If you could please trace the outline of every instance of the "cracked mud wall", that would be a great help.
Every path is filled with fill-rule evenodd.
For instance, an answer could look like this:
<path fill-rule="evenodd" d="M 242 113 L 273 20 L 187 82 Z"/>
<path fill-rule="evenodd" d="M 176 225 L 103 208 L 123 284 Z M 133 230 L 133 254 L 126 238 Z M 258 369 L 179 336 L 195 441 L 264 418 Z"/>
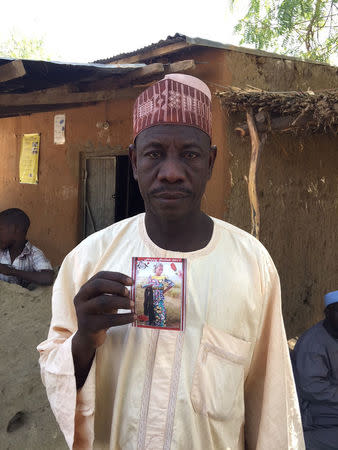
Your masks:
<path fill-rule="evenodd" d="M 323 295 L 328 291 L 338 289 L 338 246 L 336 238 L 338 226 L 338 139 L 332 136 L 316 135 L 306 137 L 270 135 L 262 151 L 257 174 L 257 189 L 261 215 L 261 230 L 260 239 L 269 251 L 279 272 L 282 290 L 283 313 L 288 337 L 297 336 L 323 317 Z M 232 150 L 230 169 L 232 177 L 232 188 L 226 220 L 250 232 L 251 227 L 250 208 L 247 191 L 247 182 L 245 178 L 248 175 L 251 147 L 249 138 L 241 139 L 230 133 L 229 140 Z"/>
<path fill-rule="evenodd" d="M 296 336 L 323 318 L 323 295 L 328 291 L 338 289 L 338 245 L 336 239 L 336 232 L 338 225 L 338 138 L 327 135 L 298 136 L 284 135 L 269 135 L 261 154 L 257 174 L 257 188 L 261 217 L 260 239 L 270 253 L 278 269 L 281 281 L 283 314 L 288 337 Z M 224 61 L 231 73 L 230 85 L 244 88 L 249 85 L 270 91 L 315 90 L 334 88 L 337 83 L 337 68 L 323 64 L 316 64 L 282 58 L 253 55 L 230 51 L 225 54 Z M 250 206 L 249 202 L 246 177 L 248 176 L 251 151 L 250 138 L 239 138 L 233 131 L 236 126 L 245 120 L 245 115 L 239 113 L 228 116 L 224 112 L 224 124 L 226 128 L 226 148 L 229 153 L 228 177 L 231 186 L 229 195 L 224 198 L 224 219 L 250 232 L 251 228 Z"/>

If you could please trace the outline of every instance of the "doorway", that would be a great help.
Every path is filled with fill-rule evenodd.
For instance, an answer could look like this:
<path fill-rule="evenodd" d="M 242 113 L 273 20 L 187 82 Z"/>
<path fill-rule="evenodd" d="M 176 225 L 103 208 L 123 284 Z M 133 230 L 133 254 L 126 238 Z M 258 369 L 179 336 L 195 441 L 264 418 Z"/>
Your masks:
<path fill-rule="evenodd" d="M 81 202 L 80 206 L 81 224 L 81 239 L 83 239 L 91 234 L 116 222 L 144 211 L 144 203 L 139 191 L 137 183 L 133 178 L 131 164 L 125 150 L 111 150 L 113 151 L 95 152 L 81 152 Z"/>

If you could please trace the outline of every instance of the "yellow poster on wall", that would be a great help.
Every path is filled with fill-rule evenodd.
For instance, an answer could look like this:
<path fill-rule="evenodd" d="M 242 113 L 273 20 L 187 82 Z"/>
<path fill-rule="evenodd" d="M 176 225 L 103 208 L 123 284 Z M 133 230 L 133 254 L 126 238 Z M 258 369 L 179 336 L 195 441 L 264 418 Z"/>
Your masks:
<path fill-rule="evenodd" d="M 39 156 L 40 138 L 40 134 L 34 133 L 36 134 L 24 134 L 22 138 L 20 158 L 19 167 L 19 177 L 20 183 L 31 184 L 38 184 L 38 166 Z"/>

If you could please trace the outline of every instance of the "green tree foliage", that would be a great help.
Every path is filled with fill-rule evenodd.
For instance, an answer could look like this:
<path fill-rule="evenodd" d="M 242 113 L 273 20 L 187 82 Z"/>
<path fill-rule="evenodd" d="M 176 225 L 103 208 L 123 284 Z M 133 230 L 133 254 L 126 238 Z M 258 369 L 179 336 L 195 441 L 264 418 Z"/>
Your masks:
<path fill-rule="evenodd" d="M 4 41 L 0 42 L 0 56 L 11 58 L 20 59 L 37 59 L 48 60 L 50 59 L 46 52 L 43 39 L 29 38 L 19 36 L 18 33 L 12 31 L 8 39 Z"/>
<path fill-rule="evenodd" d="M 269 50 L 323 62 L 328 62 L 331 56 L 335 55 L 338 49 L 338 0 L 250 0 L 248 10 L 246 14 L 235 27 L 235 32 L 241 35 L 241 44 L 252 44 L 259 49 Z M 233 6 L 241 0 L 231 0 Z"/>

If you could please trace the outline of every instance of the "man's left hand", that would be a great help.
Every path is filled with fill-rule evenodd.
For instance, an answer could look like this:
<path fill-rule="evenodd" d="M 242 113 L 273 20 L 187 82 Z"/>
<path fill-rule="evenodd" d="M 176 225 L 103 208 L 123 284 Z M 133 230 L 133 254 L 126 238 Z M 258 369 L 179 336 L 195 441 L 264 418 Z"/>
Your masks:
<path fill-rule="evenodd" d="M 12 275 L 13 271 L 12 267 L 9 266 L 5 264 L 1 264 L 0 262 L 0 272 L 1 274 L 9 276 Z"/>

